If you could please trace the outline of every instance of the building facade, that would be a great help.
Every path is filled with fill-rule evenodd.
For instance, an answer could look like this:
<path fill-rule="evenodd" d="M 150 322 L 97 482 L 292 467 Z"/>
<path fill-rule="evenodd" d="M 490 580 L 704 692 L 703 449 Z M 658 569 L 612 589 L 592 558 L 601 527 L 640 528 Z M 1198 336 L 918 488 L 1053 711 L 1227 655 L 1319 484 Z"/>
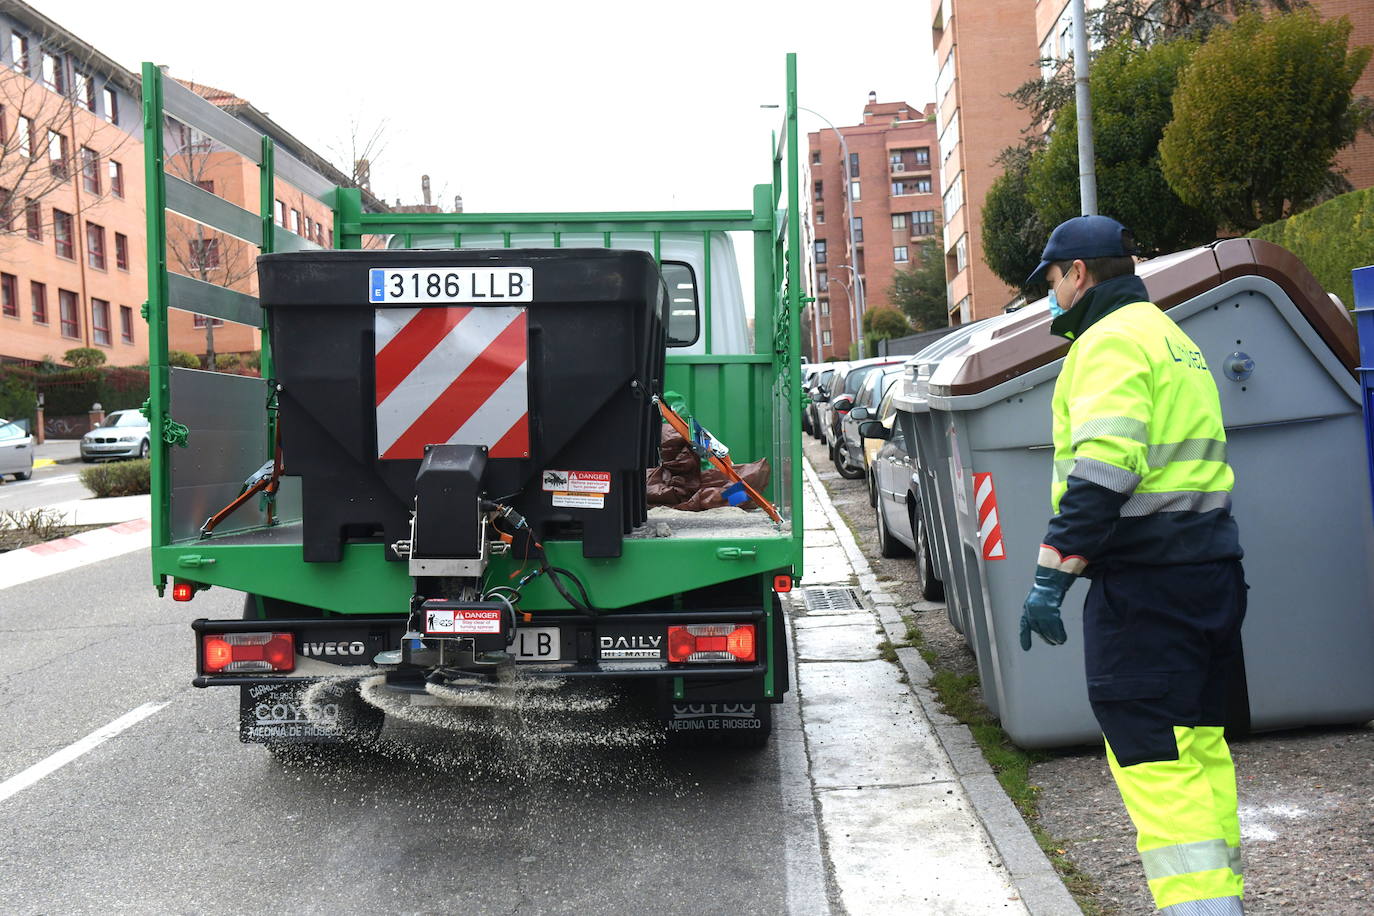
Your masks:
<path fill-rule="evenodd" d="M 918 109 L 904 102 L 878 102 L 871 92 L 860 124 L 837 128 L 845 143 L 830 128 L 808 134 L 810 236 L 815 302 L 811 320 L 812 348 L 818 359 L 849 358 L 862 332 L 857 306 L 856 276 L 863 278 L 865 311 L 891 306 L 888 294 L 896 272 L 911 266 L 921 241 L 936 235 L 940 223 L 939 158 L 933 103 Z M 847 213 L 852 206 L 853 249 Z"/>
<path fill-rule="evenodd" d="M 0 11 L 0 362 L 62 362 L 66 351 L 86 346 L 103 352 L 109 366 L 146 363 L 149 345 L 141 309 L 147 295 L 146 205 L 140 78 L 26 4 L 15 1 Z M 254 213 L 259 210 L 259 169 L 255 164 L 168 117 L 163 128 L 168 173 Z M 167 265 L 170 271 L 251 294 L 256 292 L 255 247 L 169 212 Z M 259 330 L 174 311 L 169 318 L 169 348 L 194 353 L 209 365 L 216 354 L 251 354 L 260 348 Z M 348 178 L 250 104 L 226 91 L 182 81 L 189 89 L 273 139 L 276 144 L 340 186 L 352 184 Z M 323 204 L 280 179 L 274 188 L 276 224 L 327 248 L 333 244 L 332 212 Z M 372 211 L 386 208 L 365 191 L 363 204 Z"/>
<path fill-rule="evenodd" d="M 996 160 L 1003 149 L 1018 144 L 1027 116 L 1007 95 L 1019 86 L 1038 75 L 1037 6 L 1018 0 L 932 0 L 932 43 L 935 51 L 938 142 L 942 151 L 941 188 L 944 223 L 943 234 L 951 325 L 999 314 L 1019 293 L 1005 284 L 987 267 L 982 254 L 982 208 L 990 186 L 1003 170 Z"/>

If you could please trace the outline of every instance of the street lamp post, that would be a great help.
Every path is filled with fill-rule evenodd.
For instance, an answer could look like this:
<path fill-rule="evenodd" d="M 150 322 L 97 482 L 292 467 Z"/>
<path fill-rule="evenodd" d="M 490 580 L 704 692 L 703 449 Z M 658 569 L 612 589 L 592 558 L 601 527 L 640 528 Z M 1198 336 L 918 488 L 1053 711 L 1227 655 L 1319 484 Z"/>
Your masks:
<path fill-rule="evenodd" d="M 827 283 L 838 283 L 845 292 L 847 303 L 847 309 L 852 313 L 854 306 L 854 301 L 850 285 L 838 277 L 828 277 Z M 845 265 L 836 265 L 840 267 L 845 267 Z M 833 345 L 833 336 L 832 338 L 832 347 Z"/>
<path fill-rule="evenodd" d="M 849 259 L 852 265 L 857 259 L 857 248 L 854 235 L 854 223 L 852 201 L 848 186 L 849 154 L 845 137 L 833 124 L 829 119 L 814 110 L 798 105 L 798 111 L 805 111 L 821 119 L 835 133 L 840 145 L 842 158 L 841 165 L 841 173 L 845 182 L 841 189 L 844 197 L 849 247 Z M 862 317 L 865 309 L 865 295 L 863 278 L 853 266 L 837 265 L 851 271 L 854 277 L 856 297 L 851 301 L 850 318 L 852 339 L 856 342 L 858 356 L 862 358 L 865 354 L 863 340 L 860 333 Z M 761 105 L 760 108 L 777 108 L 777 105 Z"/>

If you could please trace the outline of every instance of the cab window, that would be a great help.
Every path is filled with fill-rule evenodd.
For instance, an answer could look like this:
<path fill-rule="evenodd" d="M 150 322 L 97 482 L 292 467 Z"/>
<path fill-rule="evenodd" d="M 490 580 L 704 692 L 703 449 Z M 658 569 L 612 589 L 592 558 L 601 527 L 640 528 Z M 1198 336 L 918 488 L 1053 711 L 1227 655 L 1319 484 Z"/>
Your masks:
<path fill-rule="evenodd" d="M 680 262 L 664 261 L 661 265 L 661 273 L 668 295 L 667 347 L 682 347 L 689 346 L 696 342 L 700 333 L 700 312 L 695 277 L 690 265 Z"/>

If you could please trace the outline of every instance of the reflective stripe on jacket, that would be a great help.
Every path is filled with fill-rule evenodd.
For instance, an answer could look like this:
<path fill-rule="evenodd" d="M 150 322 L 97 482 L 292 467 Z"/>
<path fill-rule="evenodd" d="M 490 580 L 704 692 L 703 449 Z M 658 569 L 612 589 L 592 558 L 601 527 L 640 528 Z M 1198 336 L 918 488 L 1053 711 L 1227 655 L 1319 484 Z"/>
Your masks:
<path fill-rule="evenodd" d="M 1054 326 L 1055 331 L 1074 340 L 1057 381 L 1053 402 L 1054 472 L 1050 499 L 1056 513 L 1040 555 L 1040 564 L 1079 574 L 1091 563 L 1169 564 L 1206 562 L 1241 557 L 1236 527 L 1229 510 L 1233 484 L 1217 388 L 1204 355 L 1188 336 L 1148 298 L 1143 282 L 1132 274 L 1094 285 Z"/>

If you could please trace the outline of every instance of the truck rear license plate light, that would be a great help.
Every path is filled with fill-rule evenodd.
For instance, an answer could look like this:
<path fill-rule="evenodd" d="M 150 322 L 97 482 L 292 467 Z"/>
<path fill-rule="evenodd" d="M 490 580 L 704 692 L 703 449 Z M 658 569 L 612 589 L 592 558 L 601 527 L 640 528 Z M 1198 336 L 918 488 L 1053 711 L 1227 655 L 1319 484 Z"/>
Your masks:
<path fill-rule="evenodd" d="M 294 635 L 290 633 L 270 632 L 249 632 L 245 633 L 208 634 L 202 639 L 202 660 L 205 673 L 245 673 L 292 672 L 295 666 Z"/>
<path fill-rule="evenodd" d="M 756 660 L 755 624 L 696 624 L 668 627 L 668 661 L 678 663 L 735 662 L 752 662 Z"/>

